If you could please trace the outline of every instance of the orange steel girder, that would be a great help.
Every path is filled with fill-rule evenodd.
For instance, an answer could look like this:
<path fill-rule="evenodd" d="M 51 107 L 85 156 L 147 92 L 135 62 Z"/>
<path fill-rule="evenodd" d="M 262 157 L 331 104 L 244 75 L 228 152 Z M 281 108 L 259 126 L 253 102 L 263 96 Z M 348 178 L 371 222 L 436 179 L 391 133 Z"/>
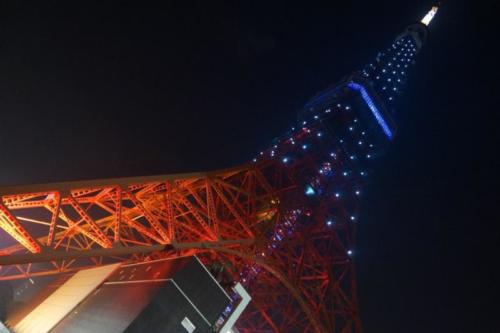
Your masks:
<path fill-rule="evenodd" d="M 55 184 L 3 189 L 0 210 L 0 227 L 13 238 L 8 246 L 0 245 L 0 261 L 7 256 L 11 259 L 34 253 L 18 263 L 0 266 L 0 281 L 60 273 L 116 261 L 135 261 L 197 253 L 207 264 L 221 262 L 231 280 L 240 280 L 249 290 L 253 298 L 251 306 L 243 315 L 238 324 L 239 332 L 361 332 L 357 310 L 353 261 L 345 254 L 352 241 L 352 227 L 346 223 L 340 223 L 333 228 L 325 230 L 320 208 L 313 212 L 293 174 L 279 163 L 272 160 L 223 171 L 209 173 Z M 297 216 L 299 211 L 308 220 L 293 228 L 293 234 L 285 230 Z M 280 237 L 280 244 L 270 241 Z M 165 245 L 162 251 L 157 251 L 159 245 Z M 37 256 L 49 258 L 38 261 Z M 155 250 L 149 254 L 146 247 Z M 129 254 L 123 248 L 131 248 Z M 87 251 L 91 256 L 83 256 Z"/>

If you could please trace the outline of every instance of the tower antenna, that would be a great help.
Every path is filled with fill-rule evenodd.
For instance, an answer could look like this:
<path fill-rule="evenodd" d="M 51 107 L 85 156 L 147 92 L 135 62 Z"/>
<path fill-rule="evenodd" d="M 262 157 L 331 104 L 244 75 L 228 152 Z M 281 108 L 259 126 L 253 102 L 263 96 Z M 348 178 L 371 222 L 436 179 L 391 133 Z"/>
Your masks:
<path fill-rule="evenodd" d="M 435 5 L 437 6 L 433 6 L 431 9 L 424 17 L 421 21 L 421 23 L 427 26 L 428 26 L 437 12 L 439 8 L 439 5 Z"/>

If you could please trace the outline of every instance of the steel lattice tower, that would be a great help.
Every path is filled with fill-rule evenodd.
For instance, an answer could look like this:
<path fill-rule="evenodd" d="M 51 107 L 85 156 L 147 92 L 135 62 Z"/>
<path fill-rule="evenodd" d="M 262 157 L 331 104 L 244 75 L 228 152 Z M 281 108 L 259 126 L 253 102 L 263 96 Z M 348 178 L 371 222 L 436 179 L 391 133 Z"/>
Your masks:
<path fill-rule="evenodd" d="M 335 86 L 320 93 L 308 103 L 300 113 L 300 123 L 249 163 L 227 170 L 202 173 L 62 183 L 1 189 L 0 226 L 12 239 L 11 243 L 0 244 L 0 280 L 20 279 L 72 271 L 116 261 L 143 261 L 163 257 L 196 254 L 208 265 L 220 265 L 225 280 L 241 282 L 252 294 L 252 302 L 237 324 L 239 332 L 361 332 L 354 265 L 355 233 L 358 222 L 358 203 L 373 161 L 380 157 L 394 138 L 396 129 L 392 114 L 411 68 L 427 37 L 427 27 L 437 10 L 435 6 L 421 22 L 410 25 L 392 44 L 363 69 L 351 75 Z"/>

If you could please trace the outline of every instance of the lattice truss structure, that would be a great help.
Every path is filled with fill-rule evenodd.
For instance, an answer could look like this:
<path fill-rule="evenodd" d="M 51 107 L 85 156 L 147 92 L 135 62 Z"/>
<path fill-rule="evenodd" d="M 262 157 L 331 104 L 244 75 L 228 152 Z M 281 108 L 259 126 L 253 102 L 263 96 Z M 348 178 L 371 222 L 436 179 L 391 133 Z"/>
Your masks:
<path fill-rule="evenodd" d="M 353 262 L 350 253 L 355 225 L 352 220 L 358 199 L 355 192 L 346 190 L 360 185 L 359 177 L 334 176 L 332 170 L 348 166 L 347 152 L 340 148 L 332 153 L 332 143 L 335 139 L 325 122 L 332 110 L 324 110 L 324 117 L 307 127 L 301 127 L 260 156 L 255 162 L 234 169 L 209 173 L 70 183 L 3 189 L 0 210 L 0 227 L 11 236 L 12 242 L 0 249 L 0 280 L 18 279 L 71 271 L 116 261 L 142 261 L 162 257 L 196 254 L 208 265 L 223 266 L 224 280 L 242 282 L 253 296 L 252 302 L 238 323 L 240 332 L 351 332 L 359 330 Z M 343 107 L 336 110 L 338 115 L 346 116 L 349 108 Z M 345 189 L 341 201 L 335 190 Z M 356 174 L 353 163 L 350 170 Z"/>
<path fill-rule="evenodd" d="M 388 143 L 394 138 L 395 128 L 389 113 L 394 93 L 400 91 L 407 75 L 406 71 L 427 38 L 427 27 L 438 8 L 434 7 L 421 23 L 411 25 L 397 38 L 385 55 L 381 53 L 368 68 L 351 76 L 340 84 L 319 94 L 304 107 L 299 125 L 274 142 L 272 147 L 262 152 L 250 163 L 228 170 L 205 173 L 66 183 L 0 189 L 0 280 L 20 279 L 72 271 L 118 261 L 145 261 L 162 257 L 196 254 L 210 267 L 217 268 L 219 281 L 241 282 L 251 294 L 253 300 L 237 324 L 240 332 L 361 332 L 354 267 L 354 238 L 358 217 L 358 204 L 372 160 L 382 155 Z M 385 93 L 390 82 L 391 94 Z"/>

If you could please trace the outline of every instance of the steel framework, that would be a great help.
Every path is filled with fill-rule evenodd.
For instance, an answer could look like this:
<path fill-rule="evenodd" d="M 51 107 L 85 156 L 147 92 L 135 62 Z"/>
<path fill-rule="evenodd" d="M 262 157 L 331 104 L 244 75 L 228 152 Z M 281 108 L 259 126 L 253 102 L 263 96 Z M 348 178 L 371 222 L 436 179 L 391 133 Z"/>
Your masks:
<path fill-rule="evenodd" d="M 222 268 L 221 280 L 241 282 L 251 292 L 252 302 L 237 324 L 240 332 L 362 332 L 358 309 L 353 248 L 357 219 L 358 201 L 370 161 L 382 154 L 387 144 L 394 138 L 395 128 L 390 115 L 396 98 L 404 87 L 408 70 L 427 37 L 427 27 L 438 8 L 434 8 L 420 23 L 410 25 L 386 51 L 379 53 L 374 61 L 339 85 L 321 93 L 305 106 L 300 124 L 249 163 L 232 169 L 205 173 L 102 180 L 8 188 L 0 189 L 0 228 L 11 237 L 9 242 L 0 233 L 0 280 L 22 279 L 71 271 L 117 261 L 145 261 L 163 257 L 196 254 L 209 266 Z"/>
<path fill-rule="evenodd" d="M 0 280 L 18 279 L 65 272 L 119 260 L 133 261 L 197 253 L 207 264 L 220 263 L 230 280 L 243 282 L 252 294 L 252 305 L 237 324 L 241 332 L 345 332 L 360 331 L 353 263 L 347 249 L 352 248 L 353 223 L 349 223 L 349 214 L 333 195 L 318 200 L 304 193 L 304 172 L 318 168 L 313 153 L 307 158 L 288 164 L 277 158 L 264 158 L 260 161 L 229 170 L 209 173 L 56 184 L 3 189 L 0 210 L 0 226 L 16 243 L 0 249 Z M 325 223 L 333 207 L 337 207 L 335 227 Z M 302 129 L 296 140 L 304 140 L 314 135 L 310 129 Z M 284 143 L 283 151 L 295 149 L 295 143 Z M 265 154 L 275 154 L 275 147 Z"/>

